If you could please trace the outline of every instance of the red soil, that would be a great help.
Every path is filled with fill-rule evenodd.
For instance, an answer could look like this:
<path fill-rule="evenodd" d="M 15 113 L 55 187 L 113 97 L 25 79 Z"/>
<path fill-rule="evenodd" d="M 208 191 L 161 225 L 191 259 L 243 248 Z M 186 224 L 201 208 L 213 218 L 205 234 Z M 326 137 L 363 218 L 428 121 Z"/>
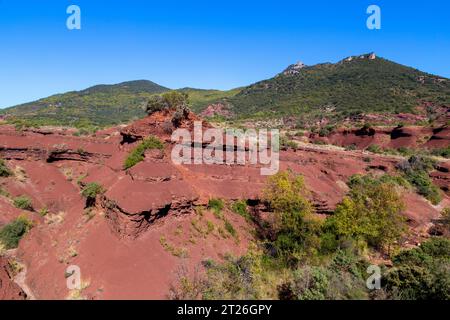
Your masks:
<path fill-rule="evenodd" d="M 167 141 L 170 136 L 160 124 L 170 119 L 170 114 L 159 113 L 124 128 L 117 128 L 97 133 L 96 137 L 75 137 L 64 133 L 44 134 L 33 132 L 17 132 L 9 126 L 0 126 L 0 157 L 6 159 L 8 166 L 22 175 L 0 180 L 4 188 L 13 196 L 26 195 L 31 198 L 35 209 L 48 208 L 49 214 L 43 217 L 31 212 L 26 213 L 35 220 L 35 227 L 22 239 L 16 257 L 27 266 L 26 283 L 37 299 L 65 299 L 70 293 L 66 286 L 65 270 L 70 265 L 78 265 L 81 269 L 81 277 L 88 285 L 80 295 L 90 299 L 144 299 L 165 298 L 171 283 L 176 280 L 176 272 L 183 264 L 192 270 L 207 258 L 220 259 L 226 254 L 240 255 L 244 253 L 252 239 L 249 225 L 239 215 L 226 211 L 224 215 L 236 229 L 238 239 L 224 231 L 224 223 L 207 210 L 202 214 L 195 213 L 194 205 L 205 204 L 212 197 L 228 200 L 243 199 L 259 199 L 266 177 L 261 176 L 259 168 L 249 165 L 174 165 L 170 159 L 171 144 L 167 143 L 163 153 L 147 153 L 144 161 L 124 172 L 122 165 L 130 149 L 136 145 L 135 141 L 153 133 Z M 318 214 L 330 214 L 347 191 L 346 181 L 352 174 L 372 172 L 380 173 L 393 171 L 398 158 L 370 154 L 371 161 L 366 163 L 368 155 L 359 151 L 350 152 L 314 147 L 304 147 L 296 152 L 286 151 L 280 154 L 281 170 L 289 168 L 304 175 Z M 415 193 L 406 194 L 407 209 L 405 215 L 409 218 L 411 227 L 421 233 L 440 211 Z M 96 207 L 90 212 L 85 210 L 86 201 L 80 196 L 80 186 L 90 182 L 100 182 L 107 192 L 98 197 Z M 7 223 L 23 212 L 11 206 L 11 199 L 0 196 L 0 225 Z M 441 182 L 443 190 L 448 185 L 450 173 L 445 171 L 449 164 L 442 164 L 444 169 L 435 175 L 436 180 Z M 182 126 L 189 127 L 196 117 L 192 115 Z M 444 204 L 449 202 L 449 197 L 445 195 Z M 214 231 L 208 230 L 208 226 L 214 225 Z"/>

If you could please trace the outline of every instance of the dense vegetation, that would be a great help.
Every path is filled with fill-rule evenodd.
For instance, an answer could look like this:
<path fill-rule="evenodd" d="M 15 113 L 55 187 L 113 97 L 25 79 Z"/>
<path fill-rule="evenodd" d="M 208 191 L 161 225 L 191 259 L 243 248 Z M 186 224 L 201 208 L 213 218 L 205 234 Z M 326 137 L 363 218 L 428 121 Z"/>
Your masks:
<path fill-rule="evenodd" d="M 88 128 L 94 126 L 104 126 L 122 123 L 138 117 L 143 117 L 145 114 L 141 108 L 141 105 L 148 100 L 151 95 L 169 90 L 154 83 L 149 81 L 134 81 L 113 85 L 102 85 L 96 86 L 80 91 L 69 92 L 64 94 L 59 94 L 33 102 L 3 110 L 1 111 L 13 117 L 12 121 L 20 125 L 31 126 L 48 125 L 64 125 L 73 126 L 81 128 Z"/>
<path fill-rule="evenodd" d="M 255 224 L 257 241 L 249 249 L 248 253 L 240 257 L 227 256 L 221 263 L 208 259 L 202 262 L 207 274 L 197 272 L 193 275 L 186 272 L 179 274 L 179 281 L 171 287 L 169 297 L 173 299 L 254 299 L 311 300 L 322 299 L 448 299 L 450 272 L 449 264 L 450 250 L 450 239 L 434 238 L 415 249 L 398 251 L 406 233 L 406 223 L 400 212 L 404 209 L 401 188 L 408 187 L 408 182 L 400 176 L 353 176 L 348 183 L 350 190 L 347 196 L 338 206 L 335 213 L 324 221 L 316 218 L 302 177 L 288 171 L 271 177 L 264 192 L 264 199 L 271 213 L 267 219 L 250 214 L 244 201 L 236 201 L 231 206 L 233 211 Z M 381 254 L 392 258 L 393 268 L 382 266 L 382 289 L 370 291 L 367 287 L 369 257 L 373 254 Z M 222 209 L 224 203 L 213 198 L 209 205 L 211 209 Z M 443 213 L 443 222 L 448 217 Z"/>
<path fill-rule="evenodd" d="M 448 147 L 440 148 L 436 149 L 432 151 L 432 154 L 436 156 L 440 156 L 446 158 L 450 158 L 450 146 L 446 146 Z"/>
<path fill-rule="evenodd" d="M 274 78 L 259 82 L 244 89 L 234 97 L 229 99 L 235 113 L 247 117 L 271 117 L 283 115 L 302 115 L 306 118 L 318 118 L 325 116 L 332 118 L 340 118 L 354 114 L 369 112 L 380 113 L 416 112 L 415 108 L 420 100 L 433 102 L 437 104 L 450 103 L 450 81 L 446 80 L 441 82 L 438 77 L 380 58 L 370 61 L 367 57 L 363 59 L 357 58 L 352 61 L 333 64 L 320 64 L 302 69 L 300 73 L 295 75 L 287 75 L 281 74 Z"/>
<path fill-rule="evenodd" d="M 394 267 L 388 271 L 383 279 L 385 289 L 389 297 L 396 299 L 423 300 L 427 299 L 450 300 L 450 240 L 443 238 L 434 238 L 429 241 L 424 243 L 419 247 L 409 250 L 403 251 L 393 258 Z"/>
<path fill-rule="evenodd" d="M 339 236 L 358 240 L 362 239 L 367 243 L 378 248 L 390 247 L 402 238 L 406 230 L 406 223 L 404 217 L 400 214 L 405 208 L 402 198 L 401 190 L 396 182 L 391 178 L 387 181 L 383 177 L 378 179 L 368 176 L 355 176 L 350 179 L 349 183 L 351 190 L 349 193 L 336 208 L 334 216 L 329 219 L 331 226 Z"/>
<path fill-rule="evenodd" d="M 6 109 L 0 110 L 0 114 L 5 114 L 9 116 L 8 121 L 19 127 L 37 127 L 45 125 L 63 125 L 76 127 L 88 131 L 92 131 L 98 127 L 103 127 L 128 122 L 145 116 L 145 112 L 142 108 L 153 95 L 171 91 L 150 81 L 132 81 L 114 85 L 105 85 L 95 86 L 84 90 L 55 95 L 47 98 Z M 209 103 L 236 93 L 236 91 L 224 92 L 217 90 L 182 89 L 177 92 L 189 94 L 193 109 L 198 112 Z"/>
<path fill-rule="evenodd" d="M 17 247 L 21 238 L 30 230 L 32 226 L 32 222 L 27 218 L 25 216 L 21 216 L 12 222 L 6 225 L 0 229 L 0 245 L 3 245 L 5 249 L 12 249 Z"/>
<path fill-rule="evenodd" d="M 434 170 L 435 162 L 431 159 L 424 156 L 417 156 L 415 155 L 410 157 L 407 161 L 402 162 L 397 165 L 398 169 L 403 172 L 404 176 L 416 189 L 418 193 L 426 198 L 431 201 L 435 205 L 441 202 L 442 198 L 440 190 L 433 182 L 429 175 L 429 171 Z"/>

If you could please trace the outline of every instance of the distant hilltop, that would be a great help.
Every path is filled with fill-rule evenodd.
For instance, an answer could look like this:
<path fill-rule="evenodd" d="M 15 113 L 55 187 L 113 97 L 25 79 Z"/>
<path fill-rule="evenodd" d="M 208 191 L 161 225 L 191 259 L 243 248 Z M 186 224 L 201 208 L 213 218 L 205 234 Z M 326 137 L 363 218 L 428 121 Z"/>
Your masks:
<path fill-rule="evenodd" d="M 352 61 L 356 59 L 362 59 L 375 60 L 377 58 L 376 54 L 372 52 L 372 53 L 360 55 L 361 56 L 350 56 L 342 60 L 341 62 L 348 62 Z"/>
<path fill-rule="evenodd" d="M 287 67 L 282 73 L 282 74 L 287 75 L 294 75 L 300 73 L 301 69 L 302 69 L 308 66 L 303 63 L 303 62 L 300 61 Z"/>

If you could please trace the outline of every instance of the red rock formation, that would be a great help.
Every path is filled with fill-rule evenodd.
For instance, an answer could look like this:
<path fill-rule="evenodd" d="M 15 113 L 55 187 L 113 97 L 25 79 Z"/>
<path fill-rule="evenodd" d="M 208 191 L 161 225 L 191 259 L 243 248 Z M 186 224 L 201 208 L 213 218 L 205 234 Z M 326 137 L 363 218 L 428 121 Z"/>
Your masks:
<path fill-rule="evenodd" d="M 360 149 L 364 149 L 371 145 L 376 144 L 383 148 L 392 148 L 397 149 L 402 147 L 407 148 L 424 148 L 431 149 L 447 147 L 450 143 L 450 128 L 447 126 L 436 128 L 412 126 L 407 126 L 403 127 L 378 127 L 359 129 L 361 128 L 347 129 L 340 129 L 336 130 L 326 137 L 319 137 L 316 135 L 310 135 L 310 140 L 320 140 L 334 145 L 343 146 L 349 146 L 353 145 Z"/>
<path fill-rule="evenodd" d="M 45 218 L 35 213 L 28 212 L 36 222 L 36 226 L 21 240 L 17 255 L 27 267 L 26 283 L 37 299 L 63 299 L 69 295 L 64 275 L 68 265 L 80 265 L 83 280 L 90 284 L 81 294 L 91 299 L 146 298 L 164 298 L 175 272 L 181 263 L 193 268 L 206 258 L 218 259 L 228 253 L 243 254 L 252 238 L 248 223 L 240 216 L 227 211 L 227 217 L 235 226 L 239 241 L 231 237 L 225 238 L 218 233 L 204 234 L 194 228 L 194 224 L 209 222 L 217 229 L 223 225 L 222 221 L 206 210 L 204 216 L 194 213 L 194 205 L 206 204 L 211 197 L 228 200 L 251 199 L 256 211 L 260 209 L 257 205 L 267 177 L 260 176 L 260 167 L 251 165 L 174 165 L 170 159 L 171 144 L 166 142 L 164 152 L 147 152 L 145 160 L 128 170 L 123 170 L 123 163 L 129 151 L 148 135 L 156 135 L 165 142 L 171 137 L 162 125 L 172 118 L 169 112 L 154 114 L 127 127 L 107 130 L 92 137 L 78 137 L 62 134 L 44 134 L 33 132 L 16 132 L 12 127 L 0 126 L 0 157 L 4 157 L 12 169 L 22 168 L 25 176 L 20 180 L 16 177 L 2 178 L 1 184 L 13 197 L 25 194 L 31 198 L 35 209 L 46 207 L 50 211 Z M 343 151 L 317 146 L 303 146 L 297 151 L 285 151 L 280 154 L 281 170 L 290 169 L 303 175 L 318 214 L 330 214 L 348 190 L 346 182 L 352 174 L 392 172 L 399 158 L 380 155 L 372 155 L 359 151 Z M 407 194 L 407 209 L 405 213 L 413 228 L 422 229 L 438 216 L 440 210 L 416 194 Z M 99 182 L 107 191 L 97 199 L 96 207 L 85 210 L 86 201 L 80 194 L 80 186 L 92 182 Z M 386 136 L 391 144 L 392 129 L 386 133 L 352 132 L 335 136 L 337 142 L 360 141 L 362 147 L 369 139 L 378 139 L 378 135 Z M 0 224 L 6 224 L 23 212 L 12 206 L 8 198 L 0 196 Z M 443 163 L 433 177 L 445 191 L 450 177 L 448 163 Z M 401 130 L 395 139 L 409 139 L 416 131 Z M 189 129 L 197 117 L 190 115 L 181 125 Z M 442 206 L 450 203 L 450 196 L 445 196 Z M 183 258 L 185 248 L 187 256 Z"/>
<path fill-rule="evenodd" d="M 165 110 L 161 111 L 155 112 L 149 116 L 136 121 L 130 125 L 122 129 L 120 132 L 123 138 L 123 143 L 131 143 L 137 140 L 141 140 L 146 137 L 152 135 L 160 137 L 165 140 L 169 140 L 172 133 L 175 128 L 171 120 L 176 110 Z M 192 129 L 195 121 L 201 121 L 201 119 L 193 113 L 191 111 L 186 118 L 182 120 L 178 127 L 181 128 Z M 204 121 L 203 126 L 209 127 L 211 126 Z"/>
<path fill-rule="evenodd" d="M 25 300 L 27 296 L 23 290 L 12 280 L 11 273 L 8 262 L 6 258 L 0 257 L 0 300 Z"/>

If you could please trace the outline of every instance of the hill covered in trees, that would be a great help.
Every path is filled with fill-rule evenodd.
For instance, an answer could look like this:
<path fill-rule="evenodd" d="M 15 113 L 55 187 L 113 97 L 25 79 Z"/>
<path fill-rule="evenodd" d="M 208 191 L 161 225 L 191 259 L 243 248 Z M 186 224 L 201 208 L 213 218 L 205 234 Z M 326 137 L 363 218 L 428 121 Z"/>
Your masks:
<path fill-rule="evenodd" d="M 162 93 L 172 90 L 147 80 L 139 80 L 110 85 L 97 85 L 84 90 L 55 95 L 32 102 L 0 110 L 0 115 L 6 115 L 12 122 L 35 126 L 46 125 L 58 125 L 80 127 L 86 127 L 97 126 L 102 127 L 124 123 L 146 116 L 142 107 L 153 95 Z M 191 106 L 196 112 L 216 101 L 236 94 L 238 90 L 223 91 L 188 88 L 176 90 L 189 94 Z"/>
<path fill-rule="evenodd" d="M 371 55 L 363 55 L 356 57 L 350 57 L 335 64 L 328 63 L 311 66 L 297 65 L 290 66 L 286 71 L 269 80 L 262 81 L 245 88 L 227 102 L 235 114 L 241 117 L 259 117 L 263 118 L 277 116 L 302 115 L 309 117 L 319 117 L 325 115 L 332 118 L 341 118 L 352 114 L 369 113 L 398 113 L 403 112 L 414 113 L 421 102 L 428 102 L 438 105 L 450 103 L 450 80 L 429 74 Z"/>
<path fill-rule="evenodd" d="M 267 119 L 291 116 L 307 121 L 325 117 L 332 120 L 339 120 L 349 116 L 365 113 L 425 113 L 431 110 L 416 108 L 422 105 L 437 107 L 450 104 L 450 80 L 445 78 L 433 75 L 378 57 L 373 54 L 347 58 L 337 63 L 326 63 L 308 66 L 299 63 L 288 67 L 285 71 L 272 78 L 248 86 L 227 91 L 186 88 L 178 90 L 189 94 L 191 107 L 196 112 L 201 112 L 211 105 L 221 105 L 233 119 Z M 0 112 L 13 121 L 19 121 L 34 125 L 104 126 L 113 125 L 130 121 L 145 115 L 141 107 L 152 95 L 162 93 L 170 89 L 147 80 L 140 80 L 111 85 L 99 85 L 80 91 L 76 91 L 56 95 L 36 101 L 5 109 Z"/>

